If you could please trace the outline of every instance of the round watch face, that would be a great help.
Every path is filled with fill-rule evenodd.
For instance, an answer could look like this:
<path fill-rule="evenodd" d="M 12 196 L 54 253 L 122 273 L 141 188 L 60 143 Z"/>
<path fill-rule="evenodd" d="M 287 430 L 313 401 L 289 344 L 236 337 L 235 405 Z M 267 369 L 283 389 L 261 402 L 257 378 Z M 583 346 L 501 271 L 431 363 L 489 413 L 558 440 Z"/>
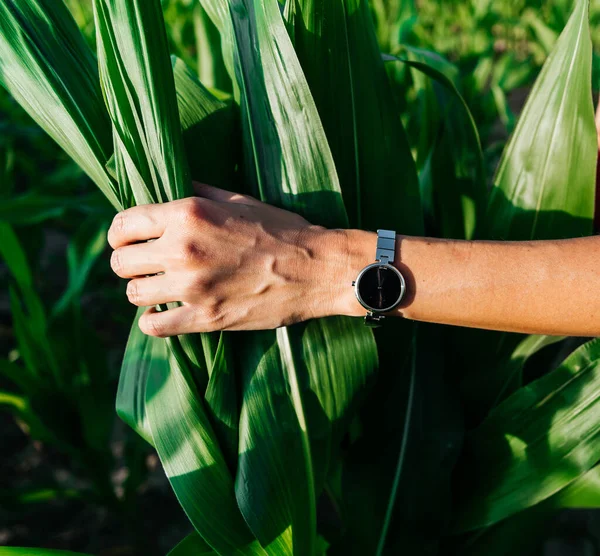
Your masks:
<path fill-rule="evenodd" d="M 389 265 L 381 264 L 376 263 L 367 267 L 362 271 L 357 280 L 356 291 L 358 300 L 366 307 L 375 311 L 384 312 L 393 308 L 398 304 L 404 293 L 405 285 L 404 280 L 399 271 Z"/>

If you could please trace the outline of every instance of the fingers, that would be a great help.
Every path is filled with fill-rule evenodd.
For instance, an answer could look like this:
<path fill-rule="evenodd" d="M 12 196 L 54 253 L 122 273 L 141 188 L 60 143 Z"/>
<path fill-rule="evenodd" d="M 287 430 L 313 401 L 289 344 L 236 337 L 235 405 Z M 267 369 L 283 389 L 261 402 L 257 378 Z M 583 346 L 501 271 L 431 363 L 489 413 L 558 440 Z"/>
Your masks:
<path fill-rule="evenodd" d="M 181 296 L 173 291 L 173 278 L 166 275 L 161 275 L 135 279 L 130 281 L 127 286 L 127 296 L 131 304 L 141 307 L 145 307 L 179 301 Z"/>
<path fill-rule="evenodd" d="M 168 337 L 181 334 L 199 332 L 198 328 L 195 324 L 195 312 L 189 305 L 183 305 L 182 306 L 164 311 L 158 311 L 153 307 L 149 308 L 139 319 L 139 326 L 142 332 L 150 336 L 163 337 Z"/>
<path fill-rule="evenodd" d="M 108 232 L 108 241 L 113 249 L 137 242 L 158 238 L 163 234 L 166 226 L 166 210 L 165 205 L 141 205 L 128 209 L 117 214 L 114 219 Z"/>
<path fill-rule="evenodd" d="M 133 245 L 125 245 L 114 250 L 112 254 L 110 263 L 113 270 L 117 275 L 123 278 L 131 278 L 135 277 L 155 274 L 165 271 L 163 262 L 165 253 L 161 253 L 159 243 L 155 241 Z"/>
<path fill-rule="evenodd" d="M 198 196 L 219 202 L 244 204 L 251 205 L 261 204 L 261 202 L 250 196 L 240 194 L 232 192 L 197 182 L 194 182 L 194 190 Z"/>

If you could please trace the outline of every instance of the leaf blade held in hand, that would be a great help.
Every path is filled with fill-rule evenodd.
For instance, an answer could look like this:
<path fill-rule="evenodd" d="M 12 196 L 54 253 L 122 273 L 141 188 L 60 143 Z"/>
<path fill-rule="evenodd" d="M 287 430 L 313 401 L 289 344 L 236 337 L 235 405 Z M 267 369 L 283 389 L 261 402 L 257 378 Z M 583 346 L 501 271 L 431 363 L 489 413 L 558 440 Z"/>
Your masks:
<path fill-rule="evenodd" d="M 242 407 L 240 422 L 240 451 L 236 489 L 237 500 L 247 523 L 269 553 L 313 553 L 316 541 L 315 502 L 333 454 L 337 452 L 336 430 L 349 416 L 359 393 L 376 366 L 376 354 L 371 333 L 354 319 L 321 319 L 274 332 L 267 331 L 245 335 L 237 347 L 243 382 Z M 348 225 L 335 167 L 311 93 L 287 33 L 277 1 L 234 0 L 230 10 L 237 64 L 236 74 L 240 91 L 247 182 L 254 186 L 253 193 L 265 201 L 300 213 L 313 223 L 338 227 Z M 315 360 L 304 360 L 303 349 L 319 355 Z"/>
<path fill-rule="evenodd" d="M 175 492 L 192 524 L 208 544 L 221 554 L 264 554 L 263 550 L 249 531 L 236 505 L 232 478 L 208 418 L 198 386 L 207 380 L 206 370 L 199 367 L 204 361 L 199 335 L 177 336 L 166 341 L 156 338 L 142 337 L 138 330 L 133 330 L 131 339 L 133 359 L 127 358 L 122 372 L 119 403 L 121 413 L 148 438 L 148 431 Z M 95 14 L 98 27 L 101 79 L 114 129 L 116 158 L 115 166 L 123 197 L 138 202 L 159 202 L 181 198 L 193 192 L 183 145 L 172 65 L 168 52 L 160 2 L 156 0 L 95 0 Z M 147 346 L 141 361 L 136 361 L 139 351 L 135 344 L 140 341 Z M 213 107 L 207 104 L 201 118 L 213 112 Z"/>

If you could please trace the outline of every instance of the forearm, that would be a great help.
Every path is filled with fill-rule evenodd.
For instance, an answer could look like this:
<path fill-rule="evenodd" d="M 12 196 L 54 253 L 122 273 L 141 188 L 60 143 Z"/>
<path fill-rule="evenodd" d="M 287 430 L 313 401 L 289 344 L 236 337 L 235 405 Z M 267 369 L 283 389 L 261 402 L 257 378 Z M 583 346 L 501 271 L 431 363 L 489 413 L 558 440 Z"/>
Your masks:
<path fill-rule="evenodd" d="M 127 296 L 134 305 L 151 308 L 138 320 L 142 331 L 155 337 L 222 330 L 264 330 L 331 315 L 363 316 L 366 312 L 354 295 L 353 282 L 363 268 L 375 260 L 377 234 L 356 230 L 330 230 L 312 225 L 301 217 L 251 198 L 197 183 L 199 196 L 161 205 L 143 205 L 119 213 L 109 231 L 108 240 L 114 251 L 110 262 L 116 274 L 128 280 Z M 522 242 L 459 241 L 397 236 L 395 263 L 406 279 L 406 294 L 393 315 L 418 320 L 463 326 L 530 333 L 600 336 L 600 236 L 558 241 Z M 161 312 L 151 307 L 177 301 L 179 307 Z"/>
<path fill-rule="evenodd" d="M 464 241 L 398 236 L 395 265 L 405 275 L 408 293 L 394 315 L 416 320 L 471 327 L 539 334 L 595 336 L 600 335 L 600 237 L 593 237 L 554 241 L 508 242 Z M 351 282 L 362 268 L 373 261 L 376 241 L 375 233 L 351 230 L 347 234 L 345 273 L 343 280 L 346 290 L 340 286 L 340 301 L 336 308 L 339 313 L 356 316 L 364 315 L 365 311 L 355 298 Z"/>

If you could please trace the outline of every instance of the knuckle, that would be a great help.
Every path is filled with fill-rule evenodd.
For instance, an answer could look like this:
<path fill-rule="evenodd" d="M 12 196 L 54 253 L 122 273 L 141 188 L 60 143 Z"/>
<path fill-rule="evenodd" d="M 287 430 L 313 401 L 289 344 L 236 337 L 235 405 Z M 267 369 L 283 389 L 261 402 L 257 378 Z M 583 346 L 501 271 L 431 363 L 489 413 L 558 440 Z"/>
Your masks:
<path fill-rule="evenodd" d="M 177 248 L 173 250 L 173 258 L 179 265 L 187 266 L 196 262 L 202 258 L 202 251 L 196 243 L 193 240 L 187 239 L 180 242 Z"/>
<path fill-rule="evenodd" d="M 215 296 L 206 296 L 203 303 L 202 310 L 202 319 L 206 325 L 213 327 L 217 326 L 223 317 L 222 312 L 222 301 Z"/>
<path fill-rule="evenodd" d="M 140 318 L 139 322 L 139 326 L 142 332 L 147 335 L 163 338 L 169 336 L 166 332 L 165 328 L 161 320 L 154 316 L 152 317 Z"/>
<path fill-rule="evenodd" d="M 181 246 L 181 256 L 184 262 L 188 262 L 193 261 L 200 258 L 201 254 L 200 250 L 194 241 L 188 240 L 190 241 L 184 241 Z"/>
<path fill-rule="evenodd" d="M 205 276 L 205 273 L 197 272 L 195 276 L 189 281 L 186 287 L 186 292 L 191 295 L 201 295 L 204 299 L 211 292 L 212 286 L 211 281 L 208 276 Z"/>
<path fill-rule="evenodd" d="M 192 197 L 182 200 L 179 210 L 180 216 L 183 221 L 195 221 L 204 219 L 206 215 L 203 199 L 196 197 Z"/>
<path fill-rule="evenodd" d="M 130 303 L 136 305 L 140 305 L 141 299 L 140 293 L 139 286 L 137 282 L 132 280 L 127 284 L 126 294 Z"/>
<path fill-rule="evenodd" d="M 123 271 L 123 262 L 122 253 L 119 249 L 115 249 L 111 255 L 110 264 L 112 269 L 116 274 L 120 276 Z"/>
<path fill-rule="evenodd" d="M 113 248 L 117 245 L 118 239 L 124 232 L 126 229 L 127 224 L 126 223 L 127 218 L 124 212 L 119 212 L 114 217 L 109 230 L 107 239 L 109 243 Z"/>

